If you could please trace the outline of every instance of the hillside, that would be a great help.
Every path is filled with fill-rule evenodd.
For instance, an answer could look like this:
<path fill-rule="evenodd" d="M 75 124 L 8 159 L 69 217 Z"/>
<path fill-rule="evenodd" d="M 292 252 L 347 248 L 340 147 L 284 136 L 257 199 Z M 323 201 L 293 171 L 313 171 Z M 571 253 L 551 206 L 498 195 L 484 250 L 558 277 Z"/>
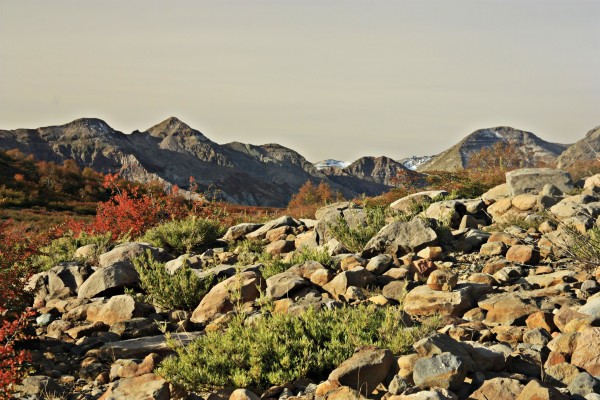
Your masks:
<path fill-rule="evenodd" d="M 340 183 L 331 180 L 295 151 L 276 144 L 258 146 L 236 142 L 222 145 L 214 142 L 201 133 L 176 118 L 172 117 L 142 132 L 136 131 L 129 135 L 115 130 L 102 120 L 90 118 L 83 118 L 64 125 L 34 129 L 0 130 L 0 150 L 18 149 L 25 154 L 32 154 L 36 159 L 61 163 L 71 158 L 81 167 L 89 167 L 103 173 L 118 173 L 125 179 L 142 182 L 157 181 L 170 185 L 177 185 L 184 189 L 188 187 L 190 177 L 194 178 L 201 191 L 209 192 L 226 201 L 239 204 L 282 207 L 286 205 L 294 193 L 308 180 L 316 183 L 324 181 L 350 199 L 362 193 L 378 194 L 390 188 L 369 179 L 360 178 Z"/>
<path fill-rule="evenodd" d="M 600 126 L 598 126 L 588 132 L 584 138 L 578 141 L 565 150 L 557 159 L 557 167 L 562 169 L 572 167 L 577 163 L 595 160 L 600 160 Z"/>
<path fill-rule="evenodd" d="M 501 141 L 509 144 L 513 144 L 525 153 L 531 153 L 533 156 L 533 163 L 541 162 L 553 164 L 558 156 L 569 146 L 567 145 L 547 142 L 530 132 L 523 131 L 509 127 L 493 127 L 495 128 L 482 129 L 475 131 L 450 148 L 435 156 L 427 162 L 419 166 L 417 170 L 422 172 L 438 170 L 453 171 L 463 169 L 467 167 L 470 157 L 484 148 L 488 148 Z"/>

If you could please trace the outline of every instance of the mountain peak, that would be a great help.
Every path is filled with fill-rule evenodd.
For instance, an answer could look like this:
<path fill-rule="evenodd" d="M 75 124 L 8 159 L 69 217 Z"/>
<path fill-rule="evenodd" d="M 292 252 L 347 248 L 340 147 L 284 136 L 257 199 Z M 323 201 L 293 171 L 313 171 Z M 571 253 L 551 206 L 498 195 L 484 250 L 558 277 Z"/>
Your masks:
<path fill-rule="evenodd" d="M 162 138 L 172 136 L 195 136 L 205 140 L 208 140 L 202 133 L 192 128 L 188 125 L 179 119 L 172 116 L 163 121 L 156 125 L 148 129 L 147 132 L 152 136 Z"/>

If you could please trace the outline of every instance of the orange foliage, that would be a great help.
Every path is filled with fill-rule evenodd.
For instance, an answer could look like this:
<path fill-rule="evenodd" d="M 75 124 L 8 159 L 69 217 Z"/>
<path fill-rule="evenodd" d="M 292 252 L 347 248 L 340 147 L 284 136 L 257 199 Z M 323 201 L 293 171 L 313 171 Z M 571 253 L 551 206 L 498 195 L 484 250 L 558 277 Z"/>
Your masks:
<path fill-rule="evenodd" d="M 287 208 L 287 213 L 292 216 L 298 218 L 314 218 L 315 212 L 317 209 L 325 205 L 333 202 L 340 201 L 343 199 L 340 193 L 332 190 L 330 186 L 324 182 L 314 185 L 311 181 L 307 181 L 291 199 Z"/>

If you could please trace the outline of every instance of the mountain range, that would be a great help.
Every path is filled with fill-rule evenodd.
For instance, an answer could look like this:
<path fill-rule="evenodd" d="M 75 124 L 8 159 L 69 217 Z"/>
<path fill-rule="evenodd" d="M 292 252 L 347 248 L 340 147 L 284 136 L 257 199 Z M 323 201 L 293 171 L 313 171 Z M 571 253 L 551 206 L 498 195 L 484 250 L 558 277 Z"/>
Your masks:
<path fill-rule="evenodd" d="M 500 141 L 513 143 L 533 154 L 537 159 L 552 163 L 562 154 L 560 163 L 566 165 L 582 155 L 595 158 L 596 151 L 600 151 L 600 126 L 589 132 L 586 138 L 572 146 L 544 141 L 532 133 L 506 127 L 499 127 L 479 130 L 469 135 L 454 146 L 436 156 L 412 157 L 398 161 L 387 157 L 363 157 L 351 163 L 327 160 L 314 165 L 293 150 L 277 144 L 254 145 L 237 142 L 218 144 L 173 116 L 146 130 L 125 134 L 115 130 L 102 120 L 93 118 L 83 118 L 63 125 L 30 129 L 0 130 L 0 150 L 18 149 L 25 154 L 32 154 L 36 159 L 61 163 L 71 158 L 80 165 L 105 173 L 118 173 L 126 179 L 144 182 L 157 180 L 168 185 L 177 185 L 184 189 L 188 188 L 190 177 L 194 178 L 201 191 L 210 193 L 226 201 L 239 204 L 280 207 L 286 206 L 292 196 L 307 180 L 314 183 L 325 182 L 349 199 L 364 193 L 371 196 L 386 192 L 394 186 L 394 178 L 399 170 L 416 169 L 423 172 L 434 170 L 453 170 L 465 168 L 471 155 L 483 148 Z"/>

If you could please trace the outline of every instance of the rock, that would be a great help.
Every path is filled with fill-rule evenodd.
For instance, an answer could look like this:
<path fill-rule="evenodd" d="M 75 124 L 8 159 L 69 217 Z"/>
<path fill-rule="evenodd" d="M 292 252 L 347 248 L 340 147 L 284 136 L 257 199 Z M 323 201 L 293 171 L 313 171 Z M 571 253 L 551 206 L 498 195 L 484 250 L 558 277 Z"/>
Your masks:
<path fill-rule="evenodd" d="M 532 246 L 528 245 L 512 245 L 508 250 L 506 254 L 506 259 L 511 262 L 514 262 L 523 264 L 534 265 L 538 263 L 540 258 L 539 251 Z"/>
<path fill-rule="evenodd" d="M 562 362 L 549 367 L 544 370 L 546 376 L 546 380 L 562 386 L 566 386 L 570 384 L 573 380 L 579 373 L 577 367 L 566 362 Z"/>
<path fill-rule="evenodd" d="M 544 346 L 552 340 L 552 336 L 545 329 L 541 328 L 535 328 L 528 331 L 524 334 L 523 338 L 523 342 L 528 344 Z"/>
<path fill-rule="evenodd" d="M 120 292 L 126 287 L 130 287 L 137 286 L 139 282 L 139 277 L 134 267 L 130 264 L 118 263 L 97 269 L 79 288 L 78 293 L 78 298 L 88 298 L 99 297 Z"/>
<path fill-rule="evenodd" d="M 431 260 L 423 259 L 419 259 L 412 262 L 409 267 L 409 271 L 416 274 L 420 277 L 428 277 L 433 271 L 437 270 L 437 265 Z"/>
<path fill-rule="evenodd" d="M 468 288 L 458 288 L 451 292 L 436 291 L 423 284 L 413 289 L 406 295 L 404 303 L 404 309 L 410 316 L 430 316 L 438 314 L 443 315 L 448 315 L 459 316 L 472 307 L 472 300 L 469 294 Z"/>
<path fill-rule="evenodd" d="M 439 388 L 435 388 L 433 389 L 420 391 L 416 393 L 410 394 L 404 394 L 395 396 L 391 396 L 386 399 L 389 400 L 458 400 L 455 394 L 447 390 Z"/>
<path fill-rule="evenodd" d="M 177 271 L 182 268 L 186 265 L 193 269 L 201 269 L 203 265 L 202 256 L 196 255 L 184 254 L 173 260 L 166 262 L 164 267 L 170 274 L 174 274 Z"/>
<path fill-rule="evenodd" d="M 568 386 L 569 392 L 573 395 L 585 396 L 591 393 L 600 393 L 600 380 L 591 376 L 591 375 L 585 372 L 581 372 L 573 378 L 571 382 Z"/>
<path fill-rule="evenodd" d="M 135 377 L 121 379 L 111 384 L 108 389 L 98 400 L 171 400 L 171 395 L 168 382 L 152 373 Z"/>
<path fill-rule="evenodd" d="M 569 396 L 564 395 L 556 389 L 550 386 L 543 384 L 536 380 L 531 380 L 523 389 L 517 398 L 517 400 L 568 400 Z"/>
<path fill-rule="evenodd" d="M 264 290 L 265 286 L 264 281 L 259 273 L 251 271 L 246 271 L 225 280 L 214 286 L 204 297 L 198 306 L 194 311 L 190 320 L 195 323 L 203 323 L 208 321 L 220 314 L 224 314 L 234 309 L 234 304 L 232 298 L 233 291 L 237 291 L 236 296 L 239 296 L 239 301 L 242 303 L 253 301 L 260 296 L 260 290 Z"/>
<path fill-rule="evenodd" d="M 71 296 L 77 294 L 77 290 L 92 273 L 93 271 L 90 267 L 77 265 L 72 263 L 63 263 L 54 267 L 47 271 L 47 277 L 48 299 L 60 297 L 62 295 Z"/>
<path fill-rule="evenodd" d="M 229 398 L 229 400 L 260 400 L 260 397 L 255 394 L 249 390 L 247 389 L 237 389 L 235 390 L 234 390 Z"/>
<path fill-rule="evenodd" d="M 556 326 L 553 321 L 553 316 L 551 313 L 539 311 L 531 314 L 528 316 L 525 322 L 529 329 L 541 328 L 545 330 L 550 333 L 557 330 Z"/>
<path fill-rule="evenodd" d="M 150 251 L 155 260 L 163 262 L 168 261 L 169 257 L 167 253 L 164 250 L 153 247 L 146 243 L 141 243 L 132 242 L 126 243 L 117 246 L 110 251 L 102 254 L 99 257 L 99 266 L 102 268 L 110 266 L 114 264 L 126 264 L 131 265 L 131 260 L 136 257 L 146 254 L 147 251 Z"/>
<path fill-rule="evenodd" d="M 294 241 L 282 240 L 276 240 L 265 247 L 264 251 L 272 255 L 278 255 L 288 253 L 294 250 L 295 246 Z"/>
<path fill-rule="evenodd" d="M 86 336 L 89 336 L 94 333 L 99 332 L 105 332 L 109 330 L 109 326 L 101 322 L 96 322 L 94 323 L 75 327 L 68 330 L 66 332 L 71 338 L 75 339 L 79 339 Z"/>
<path fill-rule="evenodd" d="M 547 168 L 526 168 L 516 170 L 506 173 L 506 181 L 508 188 L 509 195 L 513 197 L 525 193 L 537 194 L 541 192 L 546 184 L 551 184 L 555 186 L 564 193 L 573 189 L 573 184 L 570 175 L 564 171 Z"/>
<path fill-rule="evenodd" d="M 103 305 L 99 312 L 90 319 L 89 320 L 93 322 L 97 321 L 101 321 L 109 325 L 112 325 L 117 322 L 128 320 L 138 317 L 142 317 L 155 311 L 153 307 L 146 304 L 137 302 L 129 295 L 119 295 L 111 297 L 107 303 Z"/>
<path fill-rule="evenodd" d="M 364 288 L 375 283 L 376 277 L 363 267 L 356 267 L 355 269 L 343 272 L 334 277 L 330 282 L 323 286 L 322 288 L 337 298 L 341 295 L 345 294 L 349 286 L 355 286 L 360 288 Z"/>
<path fill-rule="evenodd" d="M 589 300 L 585 305 L 579 308 L 578 312 L 595 318 L 600 318 L 600 297 L 597 297 L 597 298 Z"/>
<path fill-rule="evenodd" d="M 520 211 L 529 211 L 534 209 L 537 205 L 538 201 L 538 196 L 531 194 L 520 194 L 511 199 L 512 206 Z"/>
<path fill-rule="evenodd" d="M 455 200 L 447 200 L 445 201 L 435 202 L 430 205 L 425 212 L 426 217 L 437 220 L 441 224 L 449 226 L 453 228 L 458 228 L 462 217 L 466 212 L 466 207 L 462 202 Z"/>
<path fill-rule="evenodd" d="M 130 339 L 148 336 L 152 336 L 160 334 L 159 328 L 156 322 L 148 318 L 133 318 L 131 319 L 118 322 L 111 324 L 110 331 L 121 336 L 121 339 Z"/>
<path fill-rule="evenodd" d="M 353 254 L 350 255 L 344 255 L 340 256 L 340 268 L 343 272 L 344 271 L 350 270 L 356 267 L 364 267 L 366 263 L 366 262 L 363 258 Z"/>
<path fill-rule="evenodd" d="M 446 270 L 434 270 L 429 276 L 427 280 L 427 284 L 431 290 L 451 292 L 457 284 L 458 280 L 458 275 Z"/>
<path fill-rule="evenodd" d="M 16 387 L 16 391 L 21 394 L 39 396 L 35 398 L 44 398 L 41 396 L 55 395 L 59 394 L 62 390 L 55 380 L 46 376 L 34 375 L 24 378 L 23 381 Z"/>
<path fill-rule="evenodd" d="M 439 246 L 429 246 L 417 252 L 417 256 L 428 260 L 437 260 L 441 259 L 443 253 L 443 249 Z"/>
<path fill-rule="evenodd" d="M 406 196 L 391 203 L 389 207 L 393 210 L 406 214 L 411 214 L 419 211 L 420 207 L 430 202 L 435 199 L 448 195 L 448 191 L 440 190 L 438 191 L 425 191 L 416 193 Z"/>
<path fill-rule="evenodd" d="M 437 387 L 453 390 L 459 387 L 463 382 L 467 374 L 467 370 L 464 363 L 457 356 L 447 352 L 437 355 L 435 355 L 430 358 L 422 358 L 416 361 L 413 373 L 413 378 L 416 386 L 426 389 Z"/>
<path fill-rule="evenodd" d="M 518 380 L 507 378 L 493 378 L 484 382 L 482 386 L 470 395 L 469 400 L 513 400 L 517 398 L 522 391 L 524 387 Z"/>
<path fill-rule="evenodd" d="M 554 338 L 552 341 L 547 344 L 547 346 L 551 351 L 561 353 L 569 356 L 574 352 L 577 342 L 577 340 L 580 334 L 578 333 L 563 333 Z"/>
<path fill-rule="evenodd" d="M 418 354 L 423 357 L 430 357 L 434 355 L 439 355 L 443 353 L 450 353 L 460 358 L 468 372 L 475 372 L 477 367 L 469 352 L 472 347 L 471 346 L 467 347 L 466 346 L 447 335 L 439 333 L 434 333 L 414 343 L 413 347 Z"/>
<path fill-rule="evenodd" d="M 230 227 L 225 234 L 222 239 L 231 242 L 236 241 L 244 238 L 248 234 L 255 231 L 263 226 L 263 224 L 255 223 L 243 223 Z"/>
<path fill-rule="evenodd" d="M 373 392 L 378 385 L 387 377 L 393 362 L 393 355 L 388 349 L 379 349 L 372 346 L 366 346 L 361 348 L 329 374 L 328 381 L 338 382 L 342 385 L 359 389 L 361 393 L 366 394 Z"/>
<path fill-rule="evenodd" d="M 599 292 L 600 290 L 600 285 L 597 281 L 590 279 L 583 281 L 580 290 L 583 292 L 587 295 L 592 295 Z M 600 315 L 600 311 L 599 311 L 593 314 Z"/>
<path fill-rule="evenodd" d="M 271 230 L 283 226 L 287 226 L 296 227 L 300 224 L 296 220 L 291 217 L 287 216 L 283 216 L 281 217 L 270 221 L 266 223 L 261 227 L 257 229 L 246 235 L 246 238 L 255 240 L 258 239 L 263 239 L 266 237 L 266 233 Z"/>
<path fill-rule="evenodd" d="M 575 320 L 586 320 L 590 318 L 587 314 L 583 314 L 576 311 L 565 305 L 559 309 L 559 311 L 555 313 L 554 318 L 554 322 L 558 329 L 562 332 L 567 332 L 567 328 L 568 324 Z"/>
<path fill-rule="evenodd" d="M 482 245 L 480 249 L 480 254 L 485 256 L 489 256 L 504 255 L 507 250 L 507 246 L 503 242 L 497 241 L 489 242 Z"/>
<path fill-rule="evenodd" d="M 296 249 L 309 248 L 314 248 L 318 247 L 318 236 L 315 230 L 313 230 L 306 232 L 302 233 L 296 236 L 294 243 Z"/>
<path fill-rule="evenodd" d="M 152 372 L 158 363 L 159 355 L 152 353 L 147 355 L 142 362 L 138 364 L 134 360 L 126 359 L 120 359 L 115 361 L 111 366 L 109 377 L 111 381 L 122 378 L 130 378 L 147 374 Z"/>
<path fill-rule="evenodd" d="M 476 342 L 459 342 L 462 347 L 466 349 L 476 366 L 476 371 L 503 371 L 506 367 L 507 362 L 506 361 L 507 358 L 506 353 L 510 354 L 511 350 L 510 347 L 502 345 L 497 345 L 488 347 Z"/>
<path fill-rule="evenodd" d="M 540 310 L 537 307 L 525 301 L 512 293 L 502 293 L 488 296 L 487 295 L 486 299 L 478 302 L 478 306 L 487 312 L 485 323 L 490 326 L 501 325 L 508 326 L 522 322 L 531 314 Z"/>
<path fill-rule="evenodd" d="M 107 343 L 99 348 L 100 353 L 105 356 L 115 358 L 123 358 L 144 357 L 151 353 L 166 354 L 173 352 L 168 345 L 164 334 L 155 336 L 124 340 Z M 198 338 L 203 333 L 199 332 L 191 332 L 187 333 L 171 333 L 171 337 L 176 344 L 183 346 Z"/>
<path fill-rule="evenodd" d="M 394 300 L 400 303 L 405 296 L 406 292 L 407 283 L 404 281 L 392 281 L 383 287 L 382 293 L 385 298 Z"/>
<path fill-rule="evenodd" d="M 583 369 L 591 375 L 596 377 L 600 376 L 600 327 L 591 327 L 581 331 L 576 341 L 576 346 L 571 358 L 571 364 Z"/>
<path fill-rule="evenodd" d="M 437 239 L 437 235 L 434 230 L 430 227 L 428 222 L 421 218 L 414 218 L 409 221 L 396 221 L 383 227 L 366 245 L 362 253 L 374 255 L 382 253 L 395 254 L 401 255 L 418 249 L 424 246 L 434 244 Z"/>
<path fill-rule="evenodd" d="M 266 295 L 273 299 L 279 299 L 285 297 L 292 292 L 308 285 L 308 283 L 305 279 L 298 275 L 288 271 L 286 271 L 269 277 L 266 281 Z"/>
<path fill-rule="evenodd" d="M 510 196 L 508 186 L 505 182 L 489 190 L 481 196 L 482 199 L 486 205 L 490 205 L 500 200 Z"/>
<path fill-rule="evenodd" d="M 380 275 L 386 272 L 389 268 L 392 262 L 392 256 L 385 254 L 380 254 L 370 259 L 365 268 L 370 272 L 376 275 Z"/>

